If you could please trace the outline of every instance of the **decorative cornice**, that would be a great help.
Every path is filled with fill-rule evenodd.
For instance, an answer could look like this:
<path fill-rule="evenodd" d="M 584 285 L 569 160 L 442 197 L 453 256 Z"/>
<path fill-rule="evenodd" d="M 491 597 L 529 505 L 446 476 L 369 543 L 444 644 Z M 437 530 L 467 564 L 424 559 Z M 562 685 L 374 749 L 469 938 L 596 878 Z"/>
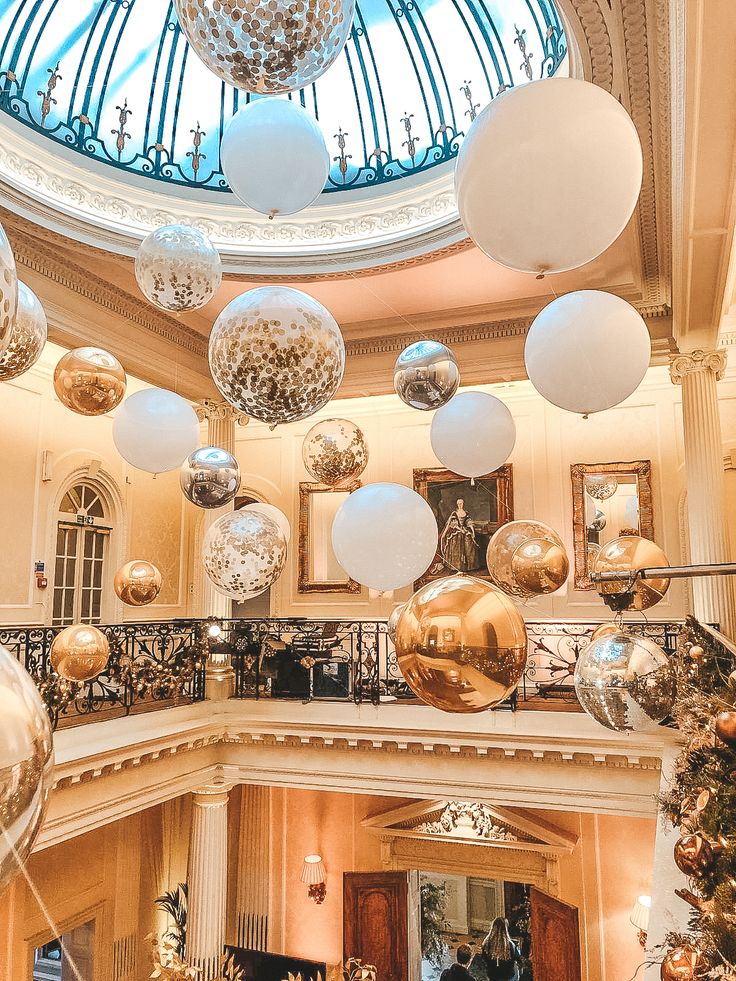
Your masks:
<path fill-rule="evenodd" d="M 678 353 L 670 356 L 670 376 L 673 384 L 681 384 L 685 376 L 694 372 L 711 372 L 715 374 L 717 382 L 722 379 L 727 365 L 728 353 L 726 349 L 707 351 L 698 349 L 688 353 Z"/>

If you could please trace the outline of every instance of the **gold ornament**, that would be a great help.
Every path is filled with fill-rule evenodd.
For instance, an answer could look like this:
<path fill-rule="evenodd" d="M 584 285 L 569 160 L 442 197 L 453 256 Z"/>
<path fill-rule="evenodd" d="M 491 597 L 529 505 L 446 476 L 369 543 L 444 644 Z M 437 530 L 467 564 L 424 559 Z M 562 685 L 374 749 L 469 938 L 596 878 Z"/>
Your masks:
<path fill-rule="evenodd" d="M 591 636 L 591 642 L 595 641 L 602 637 L 609 636 L 621 632 L 622 628 L 620 625 L 614 622 L 605 622 L 607 623 L 600 624 L 593 632 Z"/>
<path fill-rule="evenodd" d="M 728 746 L 732 748 L 736 748 L 736 711 L 725 711 L 718 714 L 715 721 L 715 732 L 717 737 Z"/>
<path fill-rule="evenodd" d="M 216 386 L 227 401 L 242 412 L 271 425 L 304 419 L 318 411 L 334 396 L 342 380 L 345 363 L 345 348 L 339 326 L 322 304 L 302 292 L 283 286 L 268 286 L 251 290 L 237 297 L 226 306 L 215 322 L 209 341 L 209 365 Z"/>
<path fill-rule="evenodd" d="M 207 532 L 202 547 L 202 556 L 206 574 L 219 591 L 235 600 L 244 601 L 251 595 L 262 592 L 274 583 L 282 573 L 286 559 L 287 547 L 284 535 L 276 522 L 266 514 L 242 509 L 222 516 L 215 521 Z"/>
<path fill-rule="evenodd" d="M 298 90 L 312 84 L 332 65 L 344 46 L 352 25 L 355 0 L 313 0 L 309 4 L 298 0 L 270 0 L 266 3 L 255 3 L 250 0 L 174 0 L 181 27 L 195 53 L 213 73 L 228 84 L 254 93 L 275 94 Z"/>
<path fill-rule="evenodd" d="M 16 267 L 13 253 L 5 231 L 0 224 L 0 353 L 4 352 L 9 342 L 17 314 L 18 300 L 18 283 Z"/>
<path fill-rule="evenodd" d="M 399 667 L 408 685 L 423 702 L 444 711 L 461 713 L 480 712 L 498 705 L 513 693 L 523 675 L 527 658 L 527 637 L 524 621 L 513 602 L 494 585 L 465 575 L 453 575 L 427 584 L 414 594 L 398 622 L 395 643 Z"/>
<path fill-rule="evenodd" d="M 707 960 L 701 952 L 689 945 L 675 948 L 668 953 L 663 960 L 660 971 L 661 981 L 694 981 L 704 975 L 709 966 Z"/>
<path fill-rule="evenodd" d="M 302 448 L 303 463 L 310 475 L 319 482 L 332 486 L 349 482 L 356 479 L 364 471 L 368 461 L 368 449 L 363 432 L 353 423 L 344 419 L 330 419 L 316 424 L 305 436 Z"/>
<path fill-rule="evenodd" d="M 125 395 L 127 381 L 125 373 L 119 361 L 109 352 L 93 347 L 82 347 L 70 351 L 59 360 L 54 372 L 54 389 L 59 399 L 66 407 L 79 414 L 87 416 L 98 416 L 109 412 L 119 405 Z"/>
<path fill-rule="evenodd" d="M 508 595 L 522 597 L 552 593 L 559 589 L 566 582 L 569 570 L 569 562 L 564 545 L 555 531 L 542 523 L 534 521 L 520 520 L 507 523 L 497 530 L 490 540 L 487 548 L 486 561 L 493 582 Z"/>
<path fill-rule="evenodd" d="M 712 866 L 717 856 L 709 841 L 698 834 L 689 834 L 679 838 L 674 847 L 674 859 L 677 866 L 684 874 L 690 877 L 697 877 L 705 875 Z"/>
<path fill-rule="evenodd" d="M 692 645 L 688 651 L 688 655 L 690 659 L 694 661 L 698 661 L 702 660 L 705 656 L 705 651 L 703 647 L 699 645 Z"/>
<path fill-rule="evenodd" d="M 187 312 L 199 309 L 211 300 L 219 289 L 222 278 L 221 257 L 208 238 L 196 228 L 184 225 L 170 225 L 153 230 L 141 243 L 135 259 L 135 274 L 140 289 L 151 303 L 160 309 L 173 312 Z"/>
<path fill-rule="evenodd" d="M 16 319 L 10 333 L 9 344 L 0 357 L 0 382 L 18 377 L 28 370 L 38 361 L 47 340 L 47 320 L 44 309 L 35 293 L 19 280 L 18 285 L 18 302 Z"/>
<path fill-rule="evenodd" d="M 110 654 L 110 649 L 107 637 L 97 627 L 87 624 L 74 624 L 63 629 L 54 639 L 51 646 L 50 655 L 51 664 L 55 672 L 63 679 L 74 682 L 87 682 L 98 676 L 106 668 Z"/>
<path fill-rule="evenodd" d="M 162 575 L 155 565 L 145 560 L 134 560 L 125 564 L 116 572 L 114 580 L 114 590 L 119 599 L 128 606 L 138 607 L 148 605 L 156 599 L 162 587 Z"/>
<path fill-rule="evenodd" d="M 621 631 L 615 634 L 605 635 L 590 643 L 581 653 L 576 664 L 574 680 L 576 694 L 584 710 L 600 724 L 615 731 L 645 731 L 665 719 L 673 707 L 676 693 L 675 675 L 667 655 L 660 647 L 650 640 Z"/>
<path fill-rule="evenodd" d="M 663 551 L 653 542 L 637 536 L 623 536 L 613 540 L 602 547 L 595 560 L 594 571 L 598 573 L 607 572 L 632 572 L 645 568 L 668 567 L 669 561 Z M 670 585 L 670 580 L 664 577 L 656 580 L 636 580 L 631 590 L 629 583 L 624 581 L 595 583 L 600 595 L 616 597 L 613 602 L 616 609 L 631 609 L 643 611 L 656 605 L 665 595 Z"/>
<path fill-rule="evenodd" d="M 0 727 L 0 826 L 7 834 L 0 833 L 0 895 L 6 888 L 30 855 L 33 844 L 42 822 L 53 773 L 52 733 L 48 714 L 35 683 L 17 659 L 4 648 L 0 646 L 0 699 L 2 723 Z"/>

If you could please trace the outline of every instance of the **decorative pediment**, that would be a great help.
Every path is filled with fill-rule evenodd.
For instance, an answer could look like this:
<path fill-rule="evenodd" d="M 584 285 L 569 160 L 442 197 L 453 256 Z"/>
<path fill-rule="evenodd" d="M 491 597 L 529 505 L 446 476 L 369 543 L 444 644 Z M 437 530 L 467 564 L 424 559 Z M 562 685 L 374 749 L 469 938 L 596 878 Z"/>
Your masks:
<path fill-rule="evenodd" d="M 362 824 L 368 831 L 381 837 L 384 841 L 394 838 L 407 838 L 471 844 L 479 846 L 541 852 L 548 855 L 570 853 L 577 843 L 577 836 L 555 826 L 522 809 L 495 807 L 478 801 L 434 799 L 421 801 L 365 819 Z"/>

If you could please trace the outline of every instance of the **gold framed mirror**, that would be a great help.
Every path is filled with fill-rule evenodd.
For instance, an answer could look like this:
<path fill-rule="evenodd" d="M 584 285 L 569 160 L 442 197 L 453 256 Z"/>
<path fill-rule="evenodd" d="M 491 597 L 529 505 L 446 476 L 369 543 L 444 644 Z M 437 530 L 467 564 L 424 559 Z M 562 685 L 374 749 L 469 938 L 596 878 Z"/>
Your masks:
<path fill-rule="evenodd" d="M 361 486 L 361 481 L 355 481 L 347 486 L 335 487 L 318 483 L 300 482 L 299 489 L 298 593 L 360 593 L 360 584 L 349 578 L 339 564 L 332 548 L 331 531 L 334 518 L 341 505 L 350 493 Z"/>
<path fill-rule="evenodd" d="M 637 535 L 654 541 L 654 528 L 651 477 L 651 460 L 630 461 L 632 462 L 571 465 L 571 473 L 573 504 L 573 530 L 575 561 L 575 589 L 594 589 L 588 571 L 600 548 L 621 535 Z"/>

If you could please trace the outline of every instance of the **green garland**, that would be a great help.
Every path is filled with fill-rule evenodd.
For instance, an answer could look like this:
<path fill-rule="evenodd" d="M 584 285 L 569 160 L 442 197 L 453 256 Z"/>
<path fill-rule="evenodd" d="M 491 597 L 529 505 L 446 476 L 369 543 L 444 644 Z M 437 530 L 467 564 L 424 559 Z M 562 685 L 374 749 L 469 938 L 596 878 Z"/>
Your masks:
<path fill-rule="evenodd" d="M 666 940 L 668 948 L 684 948 L 699 956 L 691 977 L 701 979 L 736 979 L 736 741 L 725 742 L 716 735 L 716 718 L 723 712 L 736 712 L 736 679 L 733 654 L 713 634 L 689 617 L 681 634 L 674 662 L 678 683 L 678 696 L 672 716 L 687 743 L 676 760 L 671 789 L 659 799 L 661 812 L 670 823 L 680 829 L 683 845 L 694 844 L 695 858 L 687 868 L 691 890 L 677 892 L 692 908 L 688 934 L 670 934 Z M 663 978 L 669 976 L 663 968 Z"/>

